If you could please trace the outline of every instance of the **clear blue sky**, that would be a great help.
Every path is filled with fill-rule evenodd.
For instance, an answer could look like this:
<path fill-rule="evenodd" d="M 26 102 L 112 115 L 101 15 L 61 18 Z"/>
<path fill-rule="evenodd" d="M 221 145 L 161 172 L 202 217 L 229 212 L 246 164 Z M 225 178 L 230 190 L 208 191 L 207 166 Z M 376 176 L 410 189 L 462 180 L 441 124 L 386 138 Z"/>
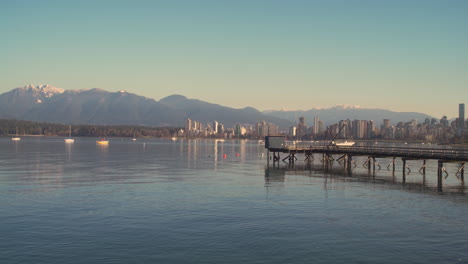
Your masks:
<path fill-rule="evenodd" d="M 309 109 L 315 107 L 328 107 L 338 104 L 351 104 L 369 108 L 385 108 L 390 110 L 423 112 L 438 117 L 445 115 L 452 117 L 458 116 L 458 103 L 468 103 L 468 1 L 392 0 L 344 1 L 264 1 L 258 0 L 214 1 L 85 1 L 34 1 L 0 0 L 0 93 L 28 84 L 46 83 L 65 89 L 83 89 L 97 87 L 111 91 L 124 90 L 158 100 L 172 94 L 181 94 L 188 97 L 238 108 L 251 106 L 261 110 L 278 109 Z"/>

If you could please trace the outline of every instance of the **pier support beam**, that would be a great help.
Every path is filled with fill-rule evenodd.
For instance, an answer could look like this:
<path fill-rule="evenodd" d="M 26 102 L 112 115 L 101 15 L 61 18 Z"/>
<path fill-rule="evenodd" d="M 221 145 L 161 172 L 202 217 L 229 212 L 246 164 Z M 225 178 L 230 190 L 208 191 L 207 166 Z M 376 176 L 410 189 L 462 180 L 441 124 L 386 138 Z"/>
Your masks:
<path fill-rule="evenodd" d="M 351 155 L 347 155 L 347 164 L 348 174 L 351 174 L 352 172 L 352 157 Z"/>
<path fill-rule="evenodd" d="M 393 168 L 393 175 L 395 172 L 395 157 L 394 157 L 392 162 Z"/>
<path fill-rule="evenodd" d="M 437 172 L 438 170 L 437 179 L 437 187 L 439 192 L 442 192 L 442 175 L 443 161 L 439 160 L 438 161 L 438 167 Z"/>
<path fill-rule="evenodd" d="M 404 158 L 402 158 L 403 164 L 403 172 L 402 170 L 403 174 L 403 177 L 402 180 L 404 184 L 406 181 L 406 159 Z"/>
<path fill-rule="evenodd" d="M 422 172 L 423 170 L 423 175 L 427 174 L 426 173 L 426 160 L 423 160 L 423 168 Z"/>
<path fill-rule="evenodd" d="M 269 168 L 270 153 L 269 149 L 267 149 L 267 168 Z"/>
<path fill-rule="evenodd" d="M 372 157 L 373 165 L 373 176 L 375 176 L 375 174 L 376 166 L 375 168 L 376 161 L 375 157 Z"/>
<path fill-rule="evenodd" d="M 369 155 L 367 162 L 368 174 L 372 173 L 371 172 L 371 161 L 372 157 L 370 156 Z"/>
<path fill-rule="evenodd" d="M 463 183 L 464 179 L 464 167 L 465 163 L 462 163 L 460 171 L 461 182 L 462 181 Z"/>

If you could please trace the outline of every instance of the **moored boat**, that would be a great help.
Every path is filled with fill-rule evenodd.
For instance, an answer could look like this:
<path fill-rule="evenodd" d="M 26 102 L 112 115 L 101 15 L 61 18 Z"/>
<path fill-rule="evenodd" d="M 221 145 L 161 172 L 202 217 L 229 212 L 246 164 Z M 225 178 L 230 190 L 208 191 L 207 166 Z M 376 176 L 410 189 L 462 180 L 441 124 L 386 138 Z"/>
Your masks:
<path fill-rule="evenodd" d="M 65 143 L 74 143 L 74 139 L 72 138 L 71 137 L 71 124 L 69 127 L 69 137 L 64 139 Z"/>
<path fill-rule="evenodd" d="M 345 141 L 343 142 L 334 142 L 334 144 L 332 145 L 337 146 L 352 146 L 356 143 L 351 141 L 349 141 L 351 142 Z"/>
<path fill-rule="evenodd" d="M 18 129 L 16 126 L 16 136 L 11 138 L 12 141 L 18 141 L 22 139 L 18 136 Z"/>
<path fill-rule="evenodd" d="M 97 143 L 95 144 L 100 145 L 108 145 L 109 143 L 109 141 L 105 139 L 101 139 L 95 142 Z"/>

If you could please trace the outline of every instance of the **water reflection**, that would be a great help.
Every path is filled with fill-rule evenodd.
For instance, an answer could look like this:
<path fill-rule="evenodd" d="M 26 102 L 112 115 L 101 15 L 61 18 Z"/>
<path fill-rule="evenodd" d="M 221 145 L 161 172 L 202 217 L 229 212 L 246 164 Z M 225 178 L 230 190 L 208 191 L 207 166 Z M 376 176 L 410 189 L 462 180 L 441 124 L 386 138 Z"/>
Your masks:
<path fill-rule="evenodd" d="M 422 192 L 466 195 L 468 193 L 463 180 L 459 177 L 449 174 L 444 180 L 442 189 L 438 189 L 435 175 L 431 174 L 419 174 L 412 177 L 407 173 L 405 178 L 402 175 L 391 172 L 378 174 L 370 174 L 364 170 L 354 170 L 351 174 L 346 171 L 333 168 L 332 169 L 325 167 L 321 164 L 298 164 L 294 166 L 274 167 L 265 167 L 264 171 L 265 187 L 277 187 L 279 182 L 281 185 L 290 180 L 293 175 L 295 180 L 299 177 L 323 178 L 325 187 L 331 182 L 338 181 L 345 182 L 349 181 L 358 182 L 371 183 L 379 185 L 385 188 L 403 188 L 406 190 Z M 455 181 L 448 181 L 452 175 Z M 428 181 L 427 177 L 432 177 L 432 181 Z"/>

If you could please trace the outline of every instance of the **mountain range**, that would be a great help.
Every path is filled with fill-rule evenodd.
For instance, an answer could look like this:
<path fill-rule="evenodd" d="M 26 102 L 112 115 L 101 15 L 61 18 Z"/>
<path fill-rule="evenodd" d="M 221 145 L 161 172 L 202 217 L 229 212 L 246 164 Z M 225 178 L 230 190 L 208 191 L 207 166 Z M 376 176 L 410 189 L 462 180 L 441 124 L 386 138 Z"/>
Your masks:
<path fill-rule="evenodd" d="M 223 123 L 226 127 L 233 127 L 238 123 L 248 123 L 253 124 L 263 121 L 278 124 L 282 129 L 293 125 L 301 115 L 309 122 L 313 122 L 314 116 L 318 116 L 326 124 L 335 123 L 342 119 L 348 119 L 374 120 L 378 123 L 385 118 L 390 119 L 395 122 L 416 119 L 423 121 L 428 115 L 419 113 L 397 112 L 380 109 L 371 109 L 342 106 L 337 106 L 325 109 L 312 109 L 305 111 L 269 111 L 261 112 L 251 107 L 236 109 L 195 99 L 190 99 L 181 95 L 172 95 L 157 101 L 156 100 L 124 91 L 110 92 L 98 88 L 79 90 L 66 90 L 47 85 L 27 85 L 10 91 L 0 95 L 0 117 L 36 121 L 78 124 L 117 124 L 183 127 L 187 118 L 205 123 L 216 121 Z"/>
<path fill-rule="evenodd" d="M 374 120 L 376 125 L 382 124 L 384 119 L 389 119 L 393 125 L 401 121 L 406 122 L 415 119 L 422 123 L 427 118 L 431 119 L 432 117 L 426 114 L 414 112 L 397 112 L 381 109 L 362 108 L 358 106 L 344 105 L 337 105 L 332 107 L 324 109 L 316 108 L 305 111 L 270 111 L 266 112 L 268 115 L 298 122 L 299 117 L 304 117 L 306 123 L 313 124 L 314 120 L 316 116 L 323 121 L 325 125 L 330 125 L 346 119 L 355 120 Z"/>

